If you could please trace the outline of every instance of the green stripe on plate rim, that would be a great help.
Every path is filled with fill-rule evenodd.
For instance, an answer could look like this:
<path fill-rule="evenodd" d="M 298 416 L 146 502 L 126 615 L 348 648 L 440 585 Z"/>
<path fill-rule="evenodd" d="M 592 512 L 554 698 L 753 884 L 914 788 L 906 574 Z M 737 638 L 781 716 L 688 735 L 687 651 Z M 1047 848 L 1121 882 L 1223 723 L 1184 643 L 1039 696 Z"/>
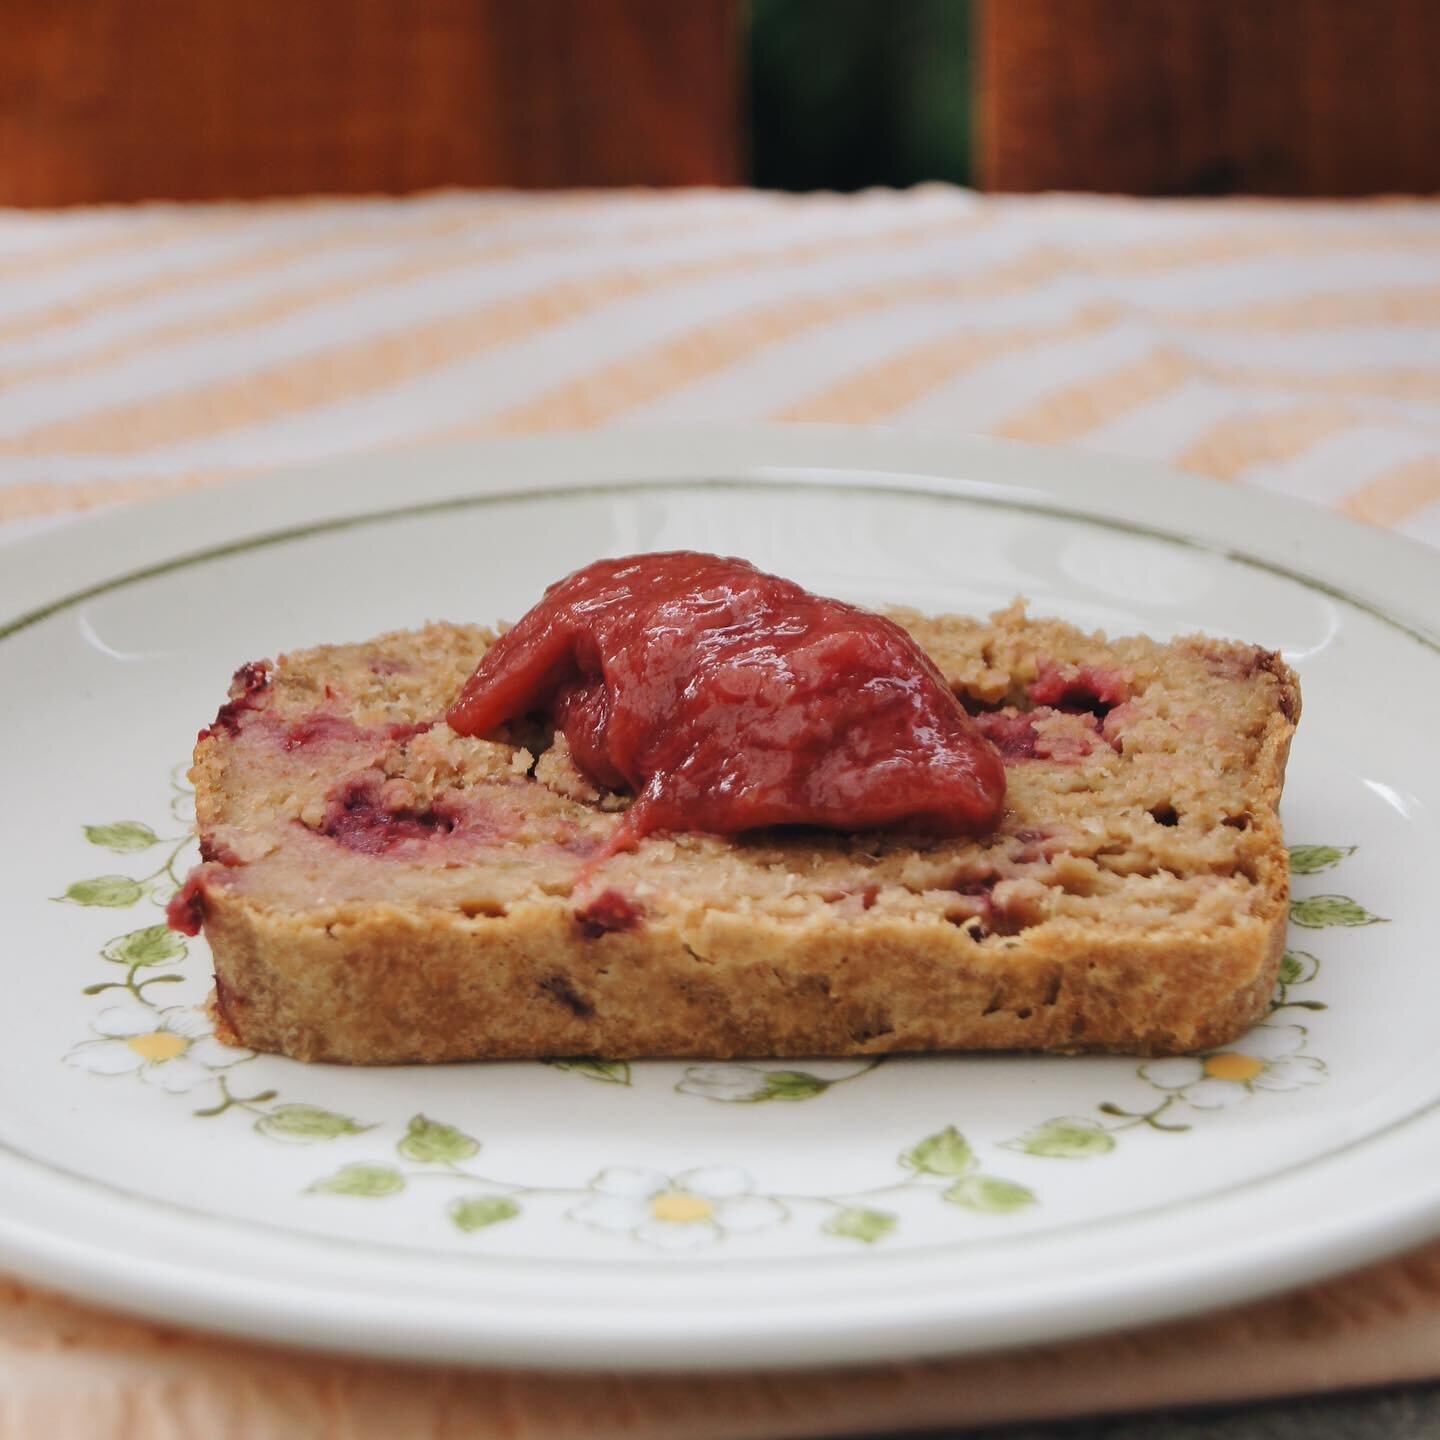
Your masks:
<path fill-rule="evenodd" d="M 1033 513 L 1167 542 L 1194 551 L 1210 553 L 1293 582 L 1351 606 L 1440 654 L 1440 639 L 1393 616 L 1361 596 L 1287 566 L 1151 525 L 1090 514 L 1086 511 L 1048 504 L 898 485 L 862 484 L 851 485 L 731 478 L 674 478 L 549 487 L 461 496 L 351 515 L 332 517 L 198 550 L 128 572 L 69 594 L 20 615 L 0 626 L 1 642 L 73 606 L 149 579 L 271 546 L 392 521 L 466 510 L 496 504 L 696 489 L 758 493 L 788 490 L 800 493 L 865 494 L 910 498 L 922 498 L 1022 513 Z"/>

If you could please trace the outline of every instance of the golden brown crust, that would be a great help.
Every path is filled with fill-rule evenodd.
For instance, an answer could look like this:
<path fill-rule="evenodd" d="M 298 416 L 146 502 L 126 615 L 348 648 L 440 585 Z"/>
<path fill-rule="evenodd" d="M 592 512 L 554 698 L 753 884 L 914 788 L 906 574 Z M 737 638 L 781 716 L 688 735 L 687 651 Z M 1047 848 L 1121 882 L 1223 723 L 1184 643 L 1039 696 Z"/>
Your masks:
<path fill-rule="evenodd" d="M 1214 1048 L 1236 1037 L 1262 1016 L 1273 991 L 1284 942 L 1283 920 L 1252 920 L 1232 936 L 1174 944 L 1168 937 L 1054 935 L 987 956 L 960 930 L 895 921 L 803 927 L 714 913 L 698 932 L 702 950 L 659 927 L 585 940 L 554 906 L 485 921 L 429 917 L 383 908 L 345 928 L 297 924 L 221 896 L 206 918 L 221 980 L 219 1009 L 240 1043 L 302 1059 L 364 1064 L 579 1055 L 713 1058 L 846 1055 L 965 1049 L 1094 1050 L 1149 1054 Z"/>
<path fill-rule="evenodd" d="M 956 1049 L 1093 1050 L 1151 1054 L 1217 1048 L 1265 1014 L 1285 947 L 1289 867 L 1277 811 L 1300 696 L 1294 676 L 1274 654 L 1198 637 L 1163 646 L 1139 639 L 1110 642 L 1011 609 L 989 623 L 900 615 L 972 705 L 1021 704 L 1046 663 L 1108 665 L 1127 675 L 1135 699 L 1098 719 L 1033 712 L 1061 758 L 1022 759 L 1012 770 L 1012 808 L 999 834 L 977 841 L 908 843 L 897 837 L 658 838 L 570 894 L 586 850 L 622 803 L 589 788 L 558 748 L 539 763 L 519 744 L 461 743 L 441 727 L 421 738 L 285 748 L 246 715 L 196 747 L 197 809 L 209 852 L 223 857 L 201 869 L 206 933 L 214 952 L 222 1034 L 252 1047 L 304 1059 L 370 1064 L 573 1055 L 706 1057 L 852 1055 Z M 489 640 L 486 632 L 434 626 L 424 632 L 292 657 L 256 705 L 289 724 L 326 695 L 367 725 L 435 714 Z M 510 832 L 453 865 L 444 842 L 416 841 L 385 857 L 353 856 L 328 837 L 314 797 L 334 794 L 336 764 L 427 805 L 439 794 L 520 814 Z M 631 928 L 584 924 L 585 907 L 607 883 L 635 902 Z M 415 661 L 409 679 L 388 681 L 397 654 Z M 574 853 L 553 837 L 576 832 Z"/>

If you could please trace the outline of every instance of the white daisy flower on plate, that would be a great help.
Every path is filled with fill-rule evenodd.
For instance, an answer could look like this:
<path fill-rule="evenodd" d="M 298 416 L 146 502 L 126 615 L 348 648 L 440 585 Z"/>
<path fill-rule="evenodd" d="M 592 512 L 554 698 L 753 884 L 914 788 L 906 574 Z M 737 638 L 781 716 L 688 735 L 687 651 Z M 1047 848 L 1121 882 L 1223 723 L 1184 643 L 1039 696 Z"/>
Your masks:
<path fill-rule="evenodd" d="M 1139 1076 L 1157 1088 L 1174 1093 L 1187 1104 L 1201 1110 L 1229 1108 L 1258 1091 L 1290 1091 L 1325 1081 L 1327 1071 L 1321 1060 L 1299 1053 L 1305 1045 L 1306 1031 L 1298 1025 L 1260 1025 L 1248 1033 L 1234 1048 L 1195 1057 L 1173 1057 L 1150 1062 L 1139 1067 Z"/>
<path fill-rule="evenodd" d="M 590 1195 L 568 1212 L 570 1218 L 600 1229 L 628 1234 L 648 1245 L 673 1250 L 711 1246 L 729 1232 L 758 1230 L 785 1220 L 788 1212 L 779 1201 L 752 1194 L 753 1182 L 744 1170 L 726 1164 L 695 1168 L 670 1177 L 661 1171 L 628 1167 L 609 1167 L 590 1181 Z"/>
<path fill-rule="evenodd" d="M 198 1009 L 181 1006 L 158 1011 L 132 1002 L 107 1007 L 94 1018 L 91 1026 L 101 1038 L 79 1043 L 64 1056 L 67 1063 L 89 1073 L 111 1075 L 138 1073 L 141 1079 L 171 1093 L 185 1092 L 211 1077 L 212 1073 L 253 1057 L 253 1051 L 224 1045 L 214 1038 L 208 1018 Z"/>

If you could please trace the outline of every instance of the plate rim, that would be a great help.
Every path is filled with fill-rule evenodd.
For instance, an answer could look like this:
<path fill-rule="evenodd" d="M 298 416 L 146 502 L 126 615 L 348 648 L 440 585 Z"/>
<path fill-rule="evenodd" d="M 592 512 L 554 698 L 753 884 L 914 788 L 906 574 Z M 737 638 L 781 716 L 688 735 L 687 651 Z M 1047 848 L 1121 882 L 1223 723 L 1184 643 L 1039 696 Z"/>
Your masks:
<path fill-rule="evenodd" d="M 801 482 L 781 471 L 767 476 L 732 477 L 707 474 L 683 478 L 602 479 L 587 483 L 498 490 L 387 507 L 269 530 L 184 553 L 98 581 L 0 620 L 0 643 L 70 607 L 126 587 L 195 566 L 279 544 L 406 519 L 417 519 L 486 505 L 595 496 L 642 494 L 686 487 L 705 491 L 815 488 L 908 498 L 929 496 L 959 500 L 975 506 L 1040 514 L 1052 519 L 1089 524 L 1125 534 L 1197 550 L 1258 569 L 1343 602 L 1404 633 L 1426 647 L 1440 649 L 1440 635 L 1396 616 L 1363 595 L 1284 563 L 1195 538 L 1180 531 L 1007 493 L 991 494 L 867 482 L 862 471 L 848 478 L 822 473 Z"/>
<path fill-rule="evenodd" d="M 54 529 L 0 540 L 7 563 L 0 575 L 0 628 L 54 597 L 53 580 L 85 540 L 106 541 L 106 556 L 128 550 L 148 556 L 142 567 L 107 566 L 105 580 L 164 561 L 172 522 L 210 528 L 216 545 L 259 538 L 273 529 L 254 520 L 275 506 L 295 510 L 299 525 L 328 518 L 333 502 L 354 501 L 367 483 L 384 483 L 395 466 L 419 459 L 431 473 L 409 481 L 431 501 L 468 495 L 486 482 L 465 467 L 488 457 L 530 468 L 518 491 L 531 488 L 536 470 L 560 463 L 590 472 L 587 487 L 613 480 L 700 479 L 763 447 L 771 460 L 740 459 L 760 478 L 802 480 L 806 474 L 878 471 L 924 483 L 909 488 L 1006 494 L 1020 505 L 1072 487 L 1108 518 L 1124 523 L 1129 504 L 1146 504 L 1159 486 L 1188 513 L 1188 523 L 1168 531 L 1165 538 L 1201 543 L 1226 555 L 1277 564 L 1323 589 L 1334 584 L 1295 560 L 1303 547 L 1318 547 L 1336 563 L 1360 563 L 1367 577 L 1345 593 L 1385 611 L 1433 639 L 1440 630 L 1440 581 L 1434 548 L 1417 539 L 1358 521 L 1317 503 L 1184 471 L 1153 461 L 940 430 L 806 424 L 674 422 L 412 446 L 341 457 L 221 481 L 182 493 L 85 514 Z M 1233 539 L 1234 521 L 1271 521 L 1243 545 Z M 969 461 L 991 471 L 982 482 L 954 472 Z M 351 511 L 356 516 L 394 508 L 371 502 Z M 1068 507 L 1084 519 L 1091 507 Z"/>

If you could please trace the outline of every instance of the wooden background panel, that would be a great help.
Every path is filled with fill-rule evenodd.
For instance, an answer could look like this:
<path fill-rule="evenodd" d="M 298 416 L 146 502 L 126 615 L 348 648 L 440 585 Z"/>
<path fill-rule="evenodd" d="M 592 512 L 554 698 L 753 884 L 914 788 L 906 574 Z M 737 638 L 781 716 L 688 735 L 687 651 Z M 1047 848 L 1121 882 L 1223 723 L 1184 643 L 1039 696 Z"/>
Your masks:
<path fill-rule="evenodd" d="M 540 186 L 733 183 L 740 174 L 738 6 L 730 0 L 232 0 L 3 0 L 0 51 L 0 203 L 21 205 L 348 192 L 400 192 L 446 185 Z"/>
<path fill-rule="evenodd" d="M 1440 191 L 1440 4 L 1433 0 L 983 0 L 979 31 L 979 183 L 1002 190 L 1076 189 L 1151 194 L 1256 192 L 1302 196 Z"/>

